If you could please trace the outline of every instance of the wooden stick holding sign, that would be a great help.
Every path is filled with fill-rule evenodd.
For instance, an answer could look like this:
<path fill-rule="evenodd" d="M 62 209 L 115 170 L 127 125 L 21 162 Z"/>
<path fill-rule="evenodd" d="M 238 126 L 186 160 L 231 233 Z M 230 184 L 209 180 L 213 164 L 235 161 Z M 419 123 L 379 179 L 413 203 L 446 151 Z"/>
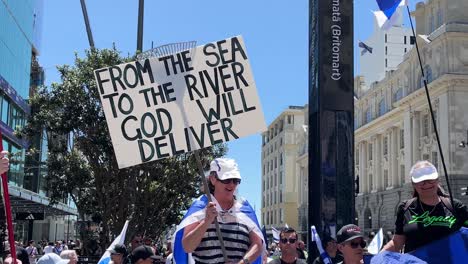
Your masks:
<path fill-rule="evenodd" d="M 1 174 L 1 176 L 4 200 L 5 212 L 7 223 L 8 239 L 10 246 L 10 252 L 13 262 L 12 261 L 13 264 L 17 263 L 16 248 L 14 236 L 14 232 L 12 218 L 12 213 L 10 200 L 8 186 L 8 177 L 6 172 Z M 3 147 L 2 134 L 0 131 L 0 152 L 3 152 Z"/>
<path fill-rule="evenodd" d="M 175 53 L 95 70 L 96 81 L 119 168 L 123 168 L 180 154 L 193 151 L 267 130 L 242 36 L 238 36 Z M 204 183 L 207 196 L 211 202 L 211 198 L 198 153 L 194 153 Z M 222 241 L 218 223 L 216 222 L 218 237 Z M 223 249 L 225 260 L 226 255 Z"/>

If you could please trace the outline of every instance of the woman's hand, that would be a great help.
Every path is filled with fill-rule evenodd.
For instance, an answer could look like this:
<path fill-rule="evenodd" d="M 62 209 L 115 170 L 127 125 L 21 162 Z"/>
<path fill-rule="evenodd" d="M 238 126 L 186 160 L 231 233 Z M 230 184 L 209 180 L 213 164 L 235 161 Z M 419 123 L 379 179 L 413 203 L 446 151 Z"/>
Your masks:
<path fill-rule="evenodd" d="M 212 223 L 218 215 L 217 209 L 216 208 L 216 204 L 213 202 L 209 202 L 206 208 L 205 217 L 205 221 L 209 223 Z"/>
<path fill-rule="evenodd" d="M 0 174 L 2 174 L 8 171 L 9 167 L 9 159 L 7 157 L 8 153 L 9 155 L 8 151 L 3 151 L 1 152 L 0 153 Z"/>

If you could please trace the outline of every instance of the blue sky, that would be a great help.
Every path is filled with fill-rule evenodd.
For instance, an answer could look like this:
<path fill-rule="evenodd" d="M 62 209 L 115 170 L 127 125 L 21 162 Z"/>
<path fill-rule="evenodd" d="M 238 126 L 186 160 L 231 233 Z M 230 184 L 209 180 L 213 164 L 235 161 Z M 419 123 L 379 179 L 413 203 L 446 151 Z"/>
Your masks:
<path fill-rule="evenodd" d="M 257 88 L 267 124 L 271 122 L 290 105 L 303 105 L 307 103 L 308 75 L 308 0 L 285 1 L 275 0 L 243 0 L 231 1 L 209 0 L 198 1 L 182 0 L 161 1 L 145 0 L 143 50 L 173 42 L 196 41 L 199 45 L 238 35 L 243 36 L 249 57 Z M 42 27 L 42 38 L 39 59 L 46 71 L 46 85 L 60 80 L 55 65 L 73 64 L 75 51 L 82 56 L 84 50 L 89 48 L 80 1 L 46 0 L 44 4 L 44 15 Z M 124 54 L 134 54 L 136 46 L 138 0 L 107 0 L 91 1 L 86 2 L 96 48 L 110 48 L 114 44 Z M 256 209 L 259 217 L 261 204 L 261 136 L 258 134 L 230 142 L 228 156 L 237 160 L 243 179 L 239 192 L 240 196 L 247 198 Z M 355 46 L 358 40 L 364 40 L 371 34 L 373 18 L 371 11 L 378 8 L 374 0 L 355 0 Z M 359 71 L 355 60 L 355 74 Z M 355 47 L 355 57 L 358 58 L 358 51 Z"/>

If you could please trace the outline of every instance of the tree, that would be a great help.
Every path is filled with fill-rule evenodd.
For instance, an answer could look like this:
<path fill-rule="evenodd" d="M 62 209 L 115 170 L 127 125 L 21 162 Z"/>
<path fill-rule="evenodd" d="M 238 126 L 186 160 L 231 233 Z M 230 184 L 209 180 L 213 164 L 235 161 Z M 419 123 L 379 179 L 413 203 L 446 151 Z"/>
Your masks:
<path fill-rule="evenodd" d="M 53 202 L 61 201 L 66 197 L 71 197 L 77 206 L 81 219 L 85 216 L 92 216 L 95 222 L 100 222 L 102 229 L 100 240 L 103 247 L 109 243 L 111 234 L 118 234 L 126 220 L 130 219 L 129 233 L 139 233 L 157 237 L 169 226 L 179 221 L 181 216 L 180 212 L 189 206 L 192 198 L 197 196 L 199 192 L 200 180 L 194 155 L 189 153 L 119 170 L 117 164 L 93 74 L 93 70 L 132 61 L 133 57 L 122 57 L 115 48 L 109 49 L 86 51 L 85 58 L 80 58 L 76 55 L 74 66 L 63 65 L 58 67 L 61 77 L 61 82 L 52 84 L 50 88 L 44 87 L 39 89 L 30 100 L 32 112 L 25 127 L 18 135 L 31 138 L 40 131 L 46 131 L 49 151 L 47 161 L 48 173 L 46 177 L 48 194 Z M 227 150 L 223 143 L 200 151 L 202 164 L 206 167 L 211 159 L 224 155 Z"/>

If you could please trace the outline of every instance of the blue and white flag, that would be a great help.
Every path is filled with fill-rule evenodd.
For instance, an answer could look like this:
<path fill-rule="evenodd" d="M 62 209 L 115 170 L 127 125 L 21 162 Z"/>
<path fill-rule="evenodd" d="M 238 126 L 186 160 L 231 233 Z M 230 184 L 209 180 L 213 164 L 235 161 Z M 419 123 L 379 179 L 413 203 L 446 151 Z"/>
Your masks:
<path fill-rule="evenodd" d="M 176 263 L 179 264 L 194 263 L 191 254 L 187 254 L 184 250 L 182 244 L 182 240 L 184 233 L 184 228 L 189 225 L 200 221 L 205 218 L 205 212 L 208 201 L 206 195 L 203 195 L 194 201 L 183 218 L 180 224 L 177 226 L 173 242 L 174 248 L 173 255 Z M 247 200 L 241 199 L 236 201 L 231 210 L 228 211 L 236 216 L 238 220 L 244 223 L 248 226 L 262 239 L 263 245 L 262 255 L 266 249 L 266 245 L 263 236 L 262 231 L 257 219 L 255 212 Z M 216 205 L 218 212 L 223 210 L 215 198 L 211 195 L 213 201 Z M 261 264 L 262 256 L 252 263 Z"/>
<path fill-rule="evenodd" d="M 398 7 L 407 5 L 407 0 L 376 0 L 379 7 L 379 11 L 375 11 L 374 14 L 377 20 L 377 23 L 379 27 L 385 30 L 389 29 L 397 20 L 398 18 L 398 13 L 397 11 Z"/>
<path fill-rule="evenodd" d="M 124 245 L 125 241 L 125 237 L 129 221 L 127 220 L 125 223 L 123 228 L 120 234 L 118 235 L 107 249 L 98 262 L 98 264 L 108 264 L 110 261 L 110 250 L 112 250 L 116 244 L 120 244 Z"/>
<path fill-rule="evenodd" d="M 326 251 L 325 251 L 321 242 L 320 236 L 318 234 L 314 225 L 312 226 L 311 227 L 311 240 L 315 242 L 318 250 L 320 254 L 321 259 L 322 259 L 324 264 L 332 264 L 331 258 L 330 257 Z"/>
<path fill-rule="evenodd" d="M 380 250 L 383 245 L 383 231 L 381 227 L 378 232 L 371 242 L 370 243 L 367 248 L 369 253 L 374 255 L 378 254 Z"/>
<path fill-rule="evenodd" d="M 365 54 L 366 52 L 370 52 L 368 53 L 372 54 L 373 48 L 364 43 L 365 42 L 359 41 L 358 45 L 360 48 L 364 48 L 363 49 L 361 52 L 361 56 Z"/>
<path fill-rule="evenodd" d="M 274 227 L 272 225 L 271 229 L 272 229 L 273 242 L 278 243 L 279 243 L 280 239 L 280 231 L 279 231 Z"/>

